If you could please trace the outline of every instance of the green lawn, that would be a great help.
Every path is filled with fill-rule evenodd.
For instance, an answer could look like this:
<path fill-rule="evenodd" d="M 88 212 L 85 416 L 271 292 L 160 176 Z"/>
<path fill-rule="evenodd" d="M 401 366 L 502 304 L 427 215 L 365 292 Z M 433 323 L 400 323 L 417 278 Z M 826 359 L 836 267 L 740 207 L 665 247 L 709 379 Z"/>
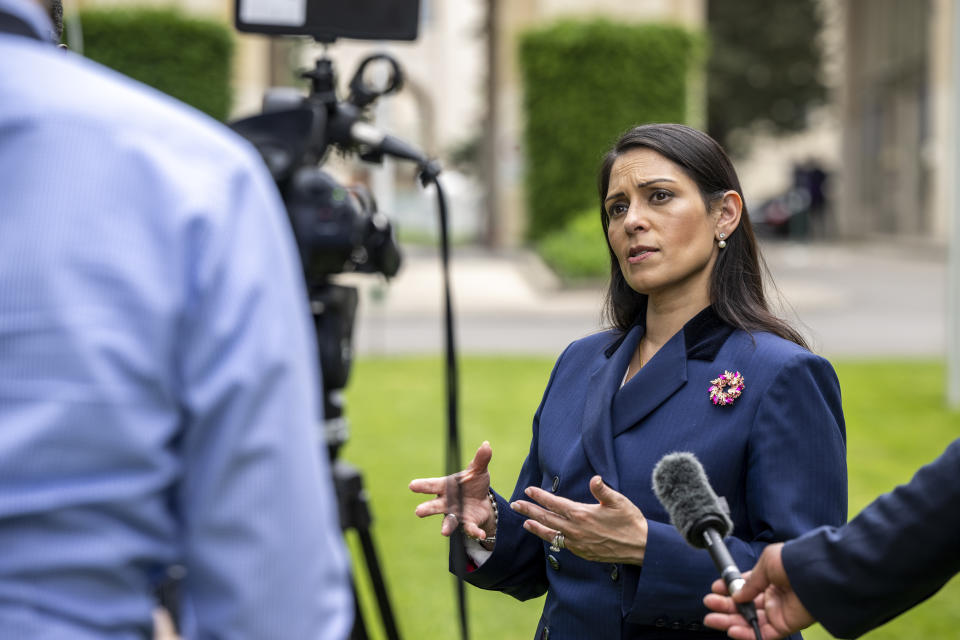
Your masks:
<path fill-rule="evenodd" d="M 424 639 L 457 637 L 453 579 L 447 571 L 446 539 L 440 537 L 438 519 L 419 520 L 412 512 L 421 499 L 406 489 L 412 477 L 442 475 L 445 434 L 442 360 L 438 357 L 363 360 L 356 362 L 347 394 L 347 412 L 353 433 L 341 456 L 363 470 L 374 516 L 373 533 L 402 637 Z M 935 361 L 835 361 L 842 386 L 847 423 L 851 516 L 876 496 L 909 479 L 918 467 L 936 457 L 960 432 L 960 415 L 943 410 L 943 365 Z M 551 358 L 507 357 L 464 357 L 460 363 L 461 423 L 464 460 L 468 460 L 484 438 L 490 440 L 495 454 L 490 468 L 495 488 L 509 494 L 529 445 L 530 423 L 553 364 Z M 533 634 L 543 599 L 521 603 L 508 596 L 467 587 L 472 638 L 529 640 Z M 960 622 L 960 580 L 954 580 L 933 598 L 905 616 L 864 637 L 873 640 L 956 637 Z M 354 562 L 367 622 L 373 638 L 382 638 L 363 565 Z M 811 640 L 831 637 L 817 626 L 804 635 Z M 349 538 L 354 558 L 361 558 L 355 541 Z"/>

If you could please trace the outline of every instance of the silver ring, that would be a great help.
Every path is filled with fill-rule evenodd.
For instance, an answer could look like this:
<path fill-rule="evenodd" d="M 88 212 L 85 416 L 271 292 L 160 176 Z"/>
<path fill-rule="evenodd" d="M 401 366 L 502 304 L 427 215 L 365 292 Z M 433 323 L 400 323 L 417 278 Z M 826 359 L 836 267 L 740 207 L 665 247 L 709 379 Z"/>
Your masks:
<path fill-rule="evenodd" d="M 552 542 L 550 546 L 550 551 L 557 552 L 565 548 L 565 538 L 564 534 L 558 531 L 553 538 Z"/>
<path fill-rule="evenodd" d="M 446 515 L 445 513 L 445 518 L 447 517 L 452 518 L 456 521 L 458 522 L 458 518 L 456 514 L 454 513 L 447 513 Z"/>

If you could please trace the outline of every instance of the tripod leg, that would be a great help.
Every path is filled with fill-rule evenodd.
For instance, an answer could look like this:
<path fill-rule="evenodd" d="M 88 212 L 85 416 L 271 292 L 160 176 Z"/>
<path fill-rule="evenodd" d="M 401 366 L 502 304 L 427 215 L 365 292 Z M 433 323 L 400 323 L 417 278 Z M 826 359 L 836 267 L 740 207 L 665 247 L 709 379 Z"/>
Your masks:
<path fill-rule="evenodd" d="M 368 640 L 368 635 L 359 601 L 358 595 L 355 582 L 351 575 L 351 588 L 353 595 L 355 614 L 354 619 L 354 623 L 349 640 Z"/>
<path fill-rule="evenodd" d="M 385 584 L 380 567 L 372 537 L 368 528 L 358 528 L 356 530 L 362 546 L 365 561 L 382 617 L 386 635 L 389 640 L 399 640 L 399 636 L 390 604 Z"/>

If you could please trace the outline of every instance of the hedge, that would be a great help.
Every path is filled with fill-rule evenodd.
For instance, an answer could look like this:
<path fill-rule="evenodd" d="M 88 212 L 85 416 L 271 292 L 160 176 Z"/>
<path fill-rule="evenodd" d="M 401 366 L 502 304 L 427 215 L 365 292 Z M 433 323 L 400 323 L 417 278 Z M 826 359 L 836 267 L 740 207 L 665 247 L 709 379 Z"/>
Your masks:
<path fill-rule="evenodd" d="M 151 86 L 193 106 L 219 120 L 226 120 L 230 111 L 232 96 L 230 84 L 234 43 L 232 33 L 228 26 L 215 20 L 191 17 L 170 9 L 136 8 L 89 9 L 79 12 L 83 37 L 83 52 L 87 57 Z"/>
<path fill-rule="evenodd" d="M 519 55 L 524 93 L 528 237 L 535 240 L 563 226 L 568 219 L 596 202 L 596 174 L 603 155 L 621 133 L 634 125 L 651 122 L 686 122 L 691 73 L 698 71 L 704 47 L 703 36 L 676 26 L 659 24 L 620 24 L 601 19 L 587 22 L 563 21 L 521 35 Z"/>
<path fill-rule="evenodd" d="M 548 233 L 537 243 L 536 248 L 544 262 L 567 283 L 585 280 L 604 279 L 610 275 L 610 257 L 600 220 L 599 207 L 594 206 L 578 212 L 559 229 Z"/>

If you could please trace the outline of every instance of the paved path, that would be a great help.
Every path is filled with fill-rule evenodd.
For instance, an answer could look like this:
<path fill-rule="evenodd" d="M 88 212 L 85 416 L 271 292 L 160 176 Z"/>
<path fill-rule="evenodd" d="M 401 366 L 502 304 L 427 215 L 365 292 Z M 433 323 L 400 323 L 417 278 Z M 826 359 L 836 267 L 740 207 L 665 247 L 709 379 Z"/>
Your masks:
<path fill-rule="evenodd" d="M 942 249 L 885 243 L 834 245 L 767 243 L 762 247 L 784 302 L 781 313 L 794 321 L 811 340 L 815 350 L 830 356 L 940 355 L 945 346 L 945 255 Z M 528 252 L 493 253 L 470 248 L 453 251 L 453 288 L 458 327 L 458 348 L 464 353 L 512 353 L 556 355 L 571 341 L 598 329 L 603 285 L 566 289 Z M 388 286 L 373 276 L 351 276 L 344 278 L 361 289 L 361 300 L 355 332 L 355 347 L 360 354 L 440 353 L 443 347 L 440 266 L 435 252 L 417 249 L 406 251 L 404 269 Z"/>

